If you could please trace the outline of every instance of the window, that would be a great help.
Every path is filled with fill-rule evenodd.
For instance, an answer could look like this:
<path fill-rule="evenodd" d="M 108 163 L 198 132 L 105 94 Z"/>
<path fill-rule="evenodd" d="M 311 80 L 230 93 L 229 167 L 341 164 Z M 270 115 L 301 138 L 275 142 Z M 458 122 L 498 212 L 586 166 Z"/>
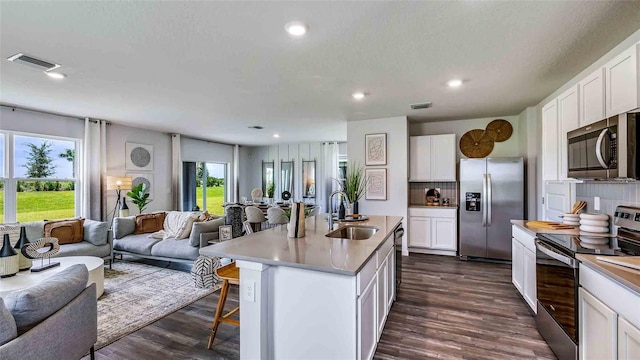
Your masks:
<path fill-rule="evenodd" d="M 2 221 L 14 221 L 25 222 L 66 218 L 70 218 L 78 215 L 76 208 L 76 179 L 77 168 L 76 155 L 79 145 L 78 140 L 9 133 L 2 133 L 0 137 L 0 158 L 2 158 L 0 176 L 2 196 L 1 209 Z M 6 153 L 13 155 L 6 167 Z"/>
<path fill-rule="evenodd" d="M 225 210 L 222 206 L 225 202 L 227 171 L 227 164 L 217 163 L 193 162 L 183 162 L 183 209 L 188 210 L 207 210 L 210 214 L 223 215 Z"/>

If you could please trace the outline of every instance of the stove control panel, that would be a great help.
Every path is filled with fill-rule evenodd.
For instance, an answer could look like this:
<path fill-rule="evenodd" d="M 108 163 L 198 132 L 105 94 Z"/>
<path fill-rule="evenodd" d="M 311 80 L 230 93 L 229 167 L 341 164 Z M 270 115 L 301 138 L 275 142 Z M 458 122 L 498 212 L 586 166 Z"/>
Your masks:
<path fill-rule="evenodd" d="M 640 231 L 640 208 L 631 207 L 627 206 L 618 206 L 614 214 L 613 221 L 614 225 L 625 228 L 637 231 Z"/>

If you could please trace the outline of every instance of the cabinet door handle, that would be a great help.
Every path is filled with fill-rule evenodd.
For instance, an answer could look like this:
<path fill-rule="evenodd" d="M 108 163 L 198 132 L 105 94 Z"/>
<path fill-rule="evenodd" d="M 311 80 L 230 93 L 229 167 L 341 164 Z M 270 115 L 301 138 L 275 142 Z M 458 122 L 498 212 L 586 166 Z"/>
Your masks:
<path fill-rule="evenodd" d="M 603 168 L 606 169 L 609 167 L 607 163 L 605 163 L 604 158 L 602 154 L 602 145 L 604 138 L 606 134 L 609 130 L 610 129 L 607 128 L 603 129 L 598 137 L 596 144 L 596 156 L 598 161 Z"/>

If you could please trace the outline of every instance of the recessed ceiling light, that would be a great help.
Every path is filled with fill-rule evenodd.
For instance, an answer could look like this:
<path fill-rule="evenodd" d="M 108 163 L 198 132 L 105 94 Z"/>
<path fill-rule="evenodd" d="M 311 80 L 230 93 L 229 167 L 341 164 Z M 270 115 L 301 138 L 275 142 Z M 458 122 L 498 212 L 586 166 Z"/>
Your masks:
<path fill-rule="evenodd" d="M 277 134 L 273 134 L 274 139 L 275 138 L 279 138 L 280 136 L 280 135 L 276 133 Z"/>
<path fill-rule="evenodd" d="M 295 37 L 300 37 L 306 34 L 308 30 L 308 29 L 307 25 L 299 21 L 291 21 L 285 25 L 285 30 L 291 35 Z"/>
<path fill-rule="evenodd" d="M 450 87 L 458 87 L 462 85 L 462 80 L 457 79 L 453 79 L 449 81 L 448 80 L 447 85 Z"/>
<path fill-rule="evenodd" d="M 66 74 L 61 73 L 57 72 L 45 71 L 45 74 L 52 78 L 57 79 L 64 79 L 66 76 Z"/>
<path fill-rule="evenodd" d="M 361 100 L 365 98 L 366 94 L 362 92 L 356 92 L 352 94 L 352 97 L 357 100 Z"/>

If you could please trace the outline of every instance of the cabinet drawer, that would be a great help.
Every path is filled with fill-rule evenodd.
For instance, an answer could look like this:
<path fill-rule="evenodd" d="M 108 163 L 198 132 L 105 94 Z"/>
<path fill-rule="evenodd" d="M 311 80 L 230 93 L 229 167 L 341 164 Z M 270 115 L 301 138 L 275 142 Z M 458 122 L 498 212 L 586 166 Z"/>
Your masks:
<path fill-rule="evenodd" d="M 376 267 L 376 268 L 380 268 L 381 265 L 384 260 L 392 247 L 393 247 L 394 243 L 393 238 L 393 233 L 381 246 L 377 251 L 376 258 L 377 256 Z"/>
<path fill-rule="evenodd" d="M 628 289 L 620 285 L 613 280 L 599 273 L 583 263 L 581 263 L 579 268 L 580 270 L 580 285 L 605 304 L 636 327 L 640 327 L 640 307 L 637 306 L 640 302 L 640 295 L 634 293 Z"/>
<path fill-rule="evenodd" d="M 516 225 L 512 225 L 512 237 L 516 239 L 523 245 L 528 249 L 534 252 L 536 251 L 535 244 L 535 237 L 525 230 L 520 227 Z"/>
<path fill-rule="evenodd" d="M 374 254 L 357 275 L 357 295 L 360 296 L 364 291 L 366 287 L 376 274 L 377 266 L 377 258 L 375 254 Z"/>
<path fill-rule="evenodd" d="M 415 207 L 413 208 L 409 208 L 409 216 L 431 217 L 450 218 L 457 218 L 457 208 L 442 208 L 432 207 L 434 208 L 429 207 L 419 208 Z"/>

